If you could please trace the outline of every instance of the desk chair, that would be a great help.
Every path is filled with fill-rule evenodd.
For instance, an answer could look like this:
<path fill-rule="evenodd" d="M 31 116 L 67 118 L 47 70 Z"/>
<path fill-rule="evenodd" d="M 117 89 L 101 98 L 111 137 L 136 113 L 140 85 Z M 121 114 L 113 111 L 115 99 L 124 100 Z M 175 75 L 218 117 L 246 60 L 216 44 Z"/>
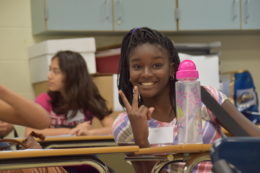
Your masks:
<path fill-rule="evenodd" d="M 157 163 L 155 164 L 151 173 L 160 173 L 167 165 L 178 162 L 182 162 L 185 163 L 186 168 L 184 172 L 187 173 L 191 173 L 194 167 L 199 163 L 203 161 L 209 161 L 210 159 L 210 152 L 211 144 L 178 144 L 180 145 L 175 145 L 163 146 L 147 148 L 142 148 L 135 152 L 134 151 L 134 155 L 128 156 L 126 158 L 127 161 L 156 161 Z"/>
<path fill-rule="evenodd" d="M 260 171 L 260 138 L 248 137 L 230 137 L 226 138 L 218 139 L 213 145 L 211 151 L 211 157 L 214 167 L 213 165 L 213 170 L 217 173 L 227 173 L 232 172 L 232 173 L 236 172 L 247 173 L 259 173 Z"/>

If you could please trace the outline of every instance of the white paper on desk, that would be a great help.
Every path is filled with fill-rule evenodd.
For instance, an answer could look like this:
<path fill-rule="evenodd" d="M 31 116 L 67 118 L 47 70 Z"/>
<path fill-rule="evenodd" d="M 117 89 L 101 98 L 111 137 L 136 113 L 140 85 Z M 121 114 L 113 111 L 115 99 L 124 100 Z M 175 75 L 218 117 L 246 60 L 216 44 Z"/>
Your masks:
<path fill-rule="evenodd" d="M 173 127 L 159 127 L 155 128 L 149 128 L 149 133 L 148 140 L 150 144 L 157 144 L 168 143 L 172 143 L 173 141 Z"/>

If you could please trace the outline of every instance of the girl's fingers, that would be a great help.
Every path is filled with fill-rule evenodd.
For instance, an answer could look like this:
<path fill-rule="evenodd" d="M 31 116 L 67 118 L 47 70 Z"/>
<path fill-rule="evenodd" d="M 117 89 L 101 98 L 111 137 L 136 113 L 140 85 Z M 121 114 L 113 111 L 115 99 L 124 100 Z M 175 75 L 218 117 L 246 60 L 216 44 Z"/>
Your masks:
<path fill-rule="evenodd" d="M 69 134 L 72 135 L 76 135 L 77 131 L 77 129 L 75 128 L 71 130 Z"/>
<path fill-rule="evenodd" d="M 128 113 L 131 109 L 132 109 L 132 107 L 129 103 L 126 97 L 122 91 L 123 90 L 119 90 L 119 94 L 125 107 Z"/>
<path fill-rule="evenodd" d="M 154 107 L 147 108 L 147 107 L 142 105 L 139 109 L 141 115 L 144 115 L 147 120 L 150 120 L 152 118 L 152 114 L 154 111 Z"/>
<path fill-rule="evenodd" d="M 152 113 L 154 112 L 155 108 L 153 107 L 151 107 L 148 109 L 147 118 L 149 121 L 152 117 Z"/>
<path fill-rule="evenodd" d="M 138 108 L 138 100 L 139 94 L 138 87 L 136 86 L 134 86 L 133 93 L 132 107 L 137 110 Z"/>

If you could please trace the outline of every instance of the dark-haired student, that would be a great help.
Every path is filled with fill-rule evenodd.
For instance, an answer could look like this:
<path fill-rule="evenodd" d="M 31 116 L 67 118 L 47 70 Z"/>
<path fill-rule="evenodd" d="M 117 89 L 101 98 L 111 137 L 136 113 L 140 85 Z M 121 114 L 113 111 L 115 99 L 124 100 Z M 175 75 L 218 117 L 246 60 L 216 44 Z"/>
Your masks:
<path fill-rule="evenodd" d="M 113 119 L 110 115 L 111 111 L 107 108 L 105 100 L 100 94 L 88 71 L 86 62 L 80 53 L 67 50 L 69 51 L 61 51 L 56 53 L 51 60 L 48 76 L 48 92 L 40 94 L 36 99 L 36 103 L 40 104 L 44 109 L 48 111 L 51 119 L 51 123 L 48 129 L 38 130 L 27 128 L 26 131 L 27 135 L 33 130 L 47 136 L 66 135 L 70 134 L 73 135 L 86 135 L 90 136 L 97 135 L 112 135 L 112 127 Z M 98 118 L 103 126 L 99 128 L 92 128 L 92 120 L 94 117 Z"/>
<path fill-rule="evenodd" d="M 142 148 L 155 146 L 148 140 L 149 132 L 149 128 L 166 127 L 170 128 L 173 138 L 169 139 L 171 144 L 174 145 L 178 143 L 177 134 L 176 115 L 175 92 L 175 84 L 176 80 L 175 75 L 179 65 L 180 61 L 178 53 L 171 40 L 163 34 L 150 28 L 143 27 L 141 28 L 135 28 L 128 32 L 123 39 L 121 48 L 120 69 L 118 84 L 121 105 L 125 108 L 126 112 L 119 114 L 113 124 L 113 134 L 117 143 L 134 143 Z M 226 111 L 252 136 L 260 136 L 260 129 L 258 128 L 240 113 L 236 109 L 230 102 L 224 94 L 212 87 L 208 86 L 204 86 L 207 90 Z M 222 137 L 221 125 L 210 111 L 202 103 L 203 131 L 203 144 L 211 144 L 217 139 Z M 139 161 L 133 162 L 136 172 L 141 173 L 150 172 L 155 163 L 152 161 Z M 192 172 L 211 172 L 212 165 L 211 162 L 202 162 Z M 184 166 L 180 164 L 174 168 L 177 170 L 164 170 L 171 172 L 177 171 Z"/>

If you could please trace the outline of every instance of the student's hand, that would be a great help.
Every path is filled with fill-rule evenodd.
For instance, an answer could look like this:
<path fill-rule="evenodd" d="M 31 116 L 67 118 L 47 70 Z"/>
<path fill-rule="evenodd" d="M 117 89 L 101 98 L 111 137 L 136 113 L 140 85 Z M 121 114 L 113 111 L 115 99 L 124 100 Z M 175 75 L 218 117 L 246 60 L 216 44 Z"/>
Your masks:
<path fill-rule="evenodd" d="M 4 137 L 10 133 L 13 129 L 13 125 L 6 122 L 0 121 L 0 137 Z"/>
<path fill-rule="evenodd" d="M 84 136 L 89 136 L 92 134 L 90 133 L 91 125 L 89 121 L 87 122 L 82 123 L 78 124 L 75 128 L 73 128 L 70 132 L 71 135 Z"/>
<path fill-rule="evenodd" d="M 136 144 L 140 146 L 141 147 L 149 147 L 148 136 L 149 135 L 148 128 L 147 120 L 149 120 L 154 110 L 153 106 L 149 108 L 143 105 L 142 104 L 139 108 L 138 104 L 138 100 L 139 92 L 137 86 L 134 86 L 134 93 L 133 98 L 132 105 L 129 103 L 126 97 L 122 91 L 120 89 L 119 94 L 120 96 L 128 114 L 128 115 L 131 125 L 134 137 Z"/>

